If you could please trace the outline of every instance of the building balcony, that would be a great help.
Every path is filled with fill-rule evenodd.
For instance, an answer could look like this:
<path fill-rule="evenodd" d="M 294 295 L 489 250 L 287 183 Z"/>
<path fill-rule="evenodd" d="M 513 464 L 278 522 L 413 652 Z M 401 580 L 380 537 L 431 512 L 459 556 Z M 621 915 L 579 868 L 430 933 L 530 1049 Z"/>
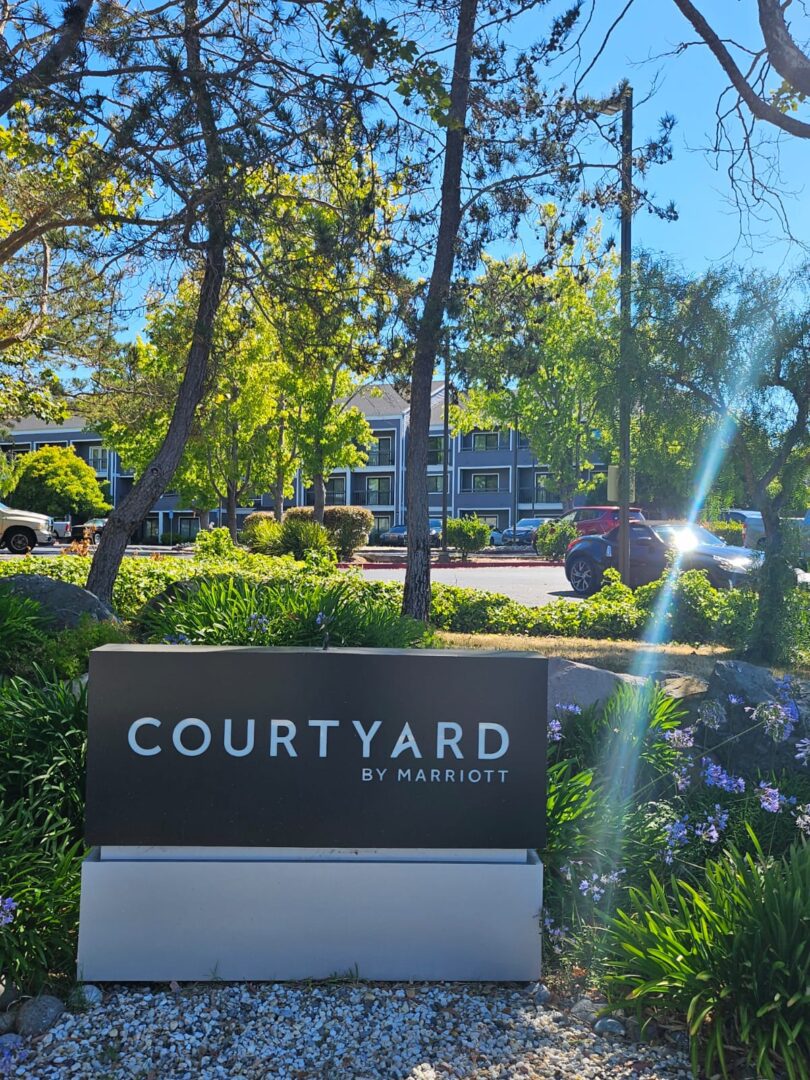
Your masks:
<path fill-rule="evenodd" d="M 393 507 L 393 492 L 386 490 L 379 491 L 369 490 L 358 490 L 353 492 L 353 505 L 364 506 L 378 506 Z"/>
<path fill-rule="evenodd" d="M 393 450 L 387 449 L 379 449 L 371 448 L 368 452 L 368 459 L 365 467 L 393 467 L 395 463 Z"/>

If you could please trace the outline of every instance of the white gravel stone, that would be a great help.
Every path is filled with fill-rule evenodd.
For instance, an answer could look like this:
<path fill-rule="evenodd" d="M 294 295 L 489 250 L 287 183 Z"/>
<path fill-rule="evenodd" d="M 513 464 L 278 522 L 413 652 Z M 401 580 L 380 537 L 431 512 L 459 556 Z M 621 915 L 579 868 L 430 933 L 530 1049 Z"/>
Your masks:
<path fill-rule="evenodd" d="M 172 990 L 109 986 L 104 1005 L 91 1011 L 64 1015 L 47 1039 L 26 1040 L 28 1054 L 7 1075 L 42 1080 L 151 1076 L 164 1080 L 439 1080 L 626 1080 L 678 1080 L 689 1076 L 687 1056 L 669 1046 L 637 1046 L 606 1040 L 565 1015 L 542 1007 L 521 987 L 449 984 L 383 985 L 343 983 L 327 984 L 196 985 Z"/>

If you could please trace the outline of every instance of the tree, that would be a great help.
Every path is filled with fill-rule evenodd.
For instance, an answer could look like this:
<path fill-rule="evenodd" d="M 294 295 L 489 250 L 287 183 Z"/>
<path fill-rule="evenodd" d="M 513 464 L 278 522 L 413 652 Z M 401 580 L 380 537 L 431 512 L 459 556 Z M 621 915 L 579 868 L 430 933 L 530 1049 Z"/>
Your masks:
<path fill-rule="evenodd" d="M 713 428 L 713 438 L 706 448 L 704 489 L 727 450 L 738 464 L 746 496 L 762 514 L 766 532 L 766 552 L 761 577 L 761 599 L 750 651 L 767 661 L 784 661 L 785 622 L 788 616 L 786 594 L 795 582 L 782 516 L 798 490 L 804 487 L 810 467 L 810 297 L 807 292 L 805 268 L 786 280 L 753 272 L 744 275 L 727 269 L 712 271 L 695 280 L 664 264 L 647 266 L 644 289 L 637 294 L 640 323 L 646 323 L 657 344 L 647 352 L 643 376 L 651 385 L 657 383 L 691 394 L 696 408 Z"/>
<path fill-rule="evenodd" d="M 530 268 L 523 256 L 500 261 L 485 259 L 485 272 L 463 292 L 457 326 L 460 344 L 453 361 L 469 388 L 462 406 L 454 411 L 455 424 L 460 431 L 488 424 L 517 429 L 528 439 L 535 457 L 549 466 L 549 474 L 566 509 L 572 507 L 575 495 L 584 489 L 583 475 L 596 451 L 602 456 L 609 448 L 614 409 L 617 344 L 615 258 L 599 253 L 599 229 L 590 234 L 578 256 L 572 245 L 558 255 L 556 269 L 547 273 Z"/>
<path fill-rule="evenodd" d="M 38 450 L 24 455 L 18 460 L 13 479 L 13 485 L 8 493 L 9 501 L 24 509 L 57 517 L 72 515 L 90 516 L 106 513 L 110 508 L 92 467 L 76 454 L 72 447 L 45 446 Z"/>

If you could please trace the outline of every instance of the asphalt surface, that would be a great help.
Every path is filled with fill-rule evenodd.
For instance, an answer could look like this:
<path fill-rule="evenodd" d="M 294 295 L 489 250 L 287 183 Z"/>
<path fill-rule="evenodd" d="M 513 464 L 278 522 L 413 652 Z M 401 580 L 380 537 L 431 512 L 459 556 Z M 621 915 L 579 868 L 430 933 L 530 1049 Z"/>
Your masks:
<path fill-rule="evenodd" d="M 432 580 L 454 585 L 502 593 L 523 604 L 530 606 L 540 606 L 559 598 L 576 599 L 565 577 L 564 568 L 542 565 L 529 565 L 525 567 L 484 567 L 459 569 L 431 567 Z M 405 582 L 405 569 L 365 569 L 362 573 L 370 580 L 387 580 Z"/>
<path fill-rule="evenodd" d="M 505 594 L 517 601 L 530 606 L 541 606 L 559 597 L 576 599 L 565 577 L 563 568 L 530 563 L 523 567 L 473 567 L 460 569 L 432 567 L 431 580 Z M 402 569 L 366 569 L 361 572 L 370 580 L 388 580 L 404 582 L 406 572 Z M 131 546 L 126 550 L 129 555 L 147 555 L 155 551 L 164 554 L 183 555 L 163 547 Z M 46 557 L 60 555 L 63 549 L 62 544 L 51 547 L 42 546 L 35 549 L 33 554 Z M 11 555 L 4 549 L 0 549 L 0 559 L 16 559 L 20 556 Z"/>

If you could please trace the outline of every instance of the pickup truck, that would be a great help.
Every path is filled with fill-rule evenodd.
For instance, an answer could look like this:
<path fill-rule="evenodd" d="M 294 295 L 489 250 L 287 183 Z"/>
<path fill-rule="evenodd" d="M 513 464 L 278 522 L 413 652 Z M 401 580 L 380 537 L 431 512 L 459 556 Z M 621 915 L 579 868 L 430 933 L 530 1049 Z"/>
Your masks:
<path fill-rule="evenodd" d="M 0 547 L 5 547 L 13 554 L 24 555 L 36 545 L 52 545 L 56 539 L 52 519 L 46 515 L 13 509 L 0 502 Z"/>
<path fill-rule="evenodd" d="M 753 549 L 764 550 L 765 546 L 765 528 L 761 513 L 753 510 L 731 509 L 723 512 L 720 516 L 722 520 L 741 522 L 743 526 L 743 546 Z M 810 555 L 810 509 L 803 518 L 791 518 L 786 520 L 798 531 L 800 541 L 800 550 L 802 555 Z"/>

